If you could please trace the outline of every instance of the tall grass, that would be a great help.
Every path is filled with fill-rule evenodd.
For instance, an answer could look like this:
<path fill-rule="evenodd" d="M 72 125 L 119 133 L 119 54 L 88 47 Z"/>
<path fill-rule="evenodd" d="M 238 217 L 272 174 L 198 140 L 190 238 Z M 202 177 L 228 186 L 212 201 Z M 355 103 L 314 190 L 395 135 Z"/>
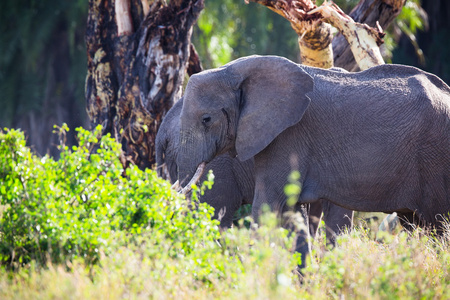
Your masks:
<path fill-rule="evenodd" d="M 223 268 L 214 272 L 208 279 L 198 280 L 195 273 L 202 272 L 203 267 L 183 258 L 148 259 L 152 246 L 145 243 L 139 246 L 121 248 L 109 256 L 102 255 L 99 264 L 92 268 L 76 262 L 68 268 L 61 265 L 50 265 L 46 268 L 36 268 L 32 265 L 14 273 L 2 270 L 0 274 L 0 299 L 212 299 L 424 299 L 448 299 L 450 295 L 450 253 L 448 236 L 434 239 L 420 231 L 410 234 L 403 232 L 397 235 L 385 234 L 385 242 L 381 243 L 370 239 L 363 228 L 357 228 L 339 238 L 338 245 L 330 251 L 318 241 L 315 245 L 303 275 L 303 283 L 299 283 L 298 276 L 294 273 L 295 261 L 292 255 L 286 248 L 286 232 L 274 227 L 264 226 L 258 230 L 232 229 L 225 233 L 215 253 L 209 253 L 212 264 L 217 258 L 224 261 Z"/>

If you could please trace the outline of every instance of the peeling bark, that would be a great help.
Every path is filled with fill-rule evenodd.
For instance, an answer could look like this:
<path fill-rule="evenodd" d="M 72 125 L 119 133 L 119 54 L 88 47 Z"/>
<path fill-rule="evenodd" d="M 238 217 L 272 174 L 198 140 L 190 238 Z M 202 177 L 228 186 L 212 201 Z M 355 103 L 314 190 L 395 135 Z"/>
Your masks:
<path fill-rule="evenodd" d="M 118 35 L 120 36 L 125 34 L 129 34 L 133 32 L 133 28 L 130 10 L 130 2 L 127 0 L 116 0 L 115 10 L 116 20 L 118 28 Z"/>
<path fill-rule="evenodd" d="M 406 0 L 361 0 L 349 14 L 350 17 L 356 22 L 366 24 L 371 27 L 375 27 L 377 22 L 378 22 L 382 30 L 386 30 L 387 28 L 398 15 L 405 4 Z M 346 39 L 342 34 L 339 34 L 333 39 L 332 44 L 334 56 L 334 65 L 350 71 L 356 71 L 359 69 L 356 63 L 352 52 Z"/>
<path fill-rule="evenodd" d="M 354 57 L 360 69 L 364 70 L 377 65 L 384 64 L 379 47 L 383 42 L 384 33 L 377 22 L 377 29 L 371 28 L 365 24 L 357 23 L 343 12 L 332 2 L 325 2 L 323 5 L 309 12 L 311 14 L 319 12 L 326 21 L 339 30 L 341 34 L 345 37 L 349 44 Z"/>
<path fill-rule="evenodd" d="M 122 144 L 125 159 L 124 164 L 133 163 L 142 169 L 150 167 L 155 163 L 154 144 L 156 133 L 163 118 L 180 94 L 190 55 L 190 40 L 192 27 L 203 7 L 203 0 L 183 0 L 166 2 L 161 0 L 155 0 L 149 8 L 146 0 L 130 0 L 100 1 L 91 0 L 90 5 L 86 38 L 88 53 L 88 72 L 86 82 L 86 91 L 87 107 L 92 126 L 103 124 L 103 134 L 110 133 Z M 119 12 L 119 2 L 124 7 L 129 7 L 128 13 Z M 138 28 L 134 33 L 131 28 Z"/>
<path fill-rule="evenodd" d="M 306 65 L 325 69 L 333 67 L 333 60 L 332 43 L 331 26 L 325 23 L 316 23 L 314 27 L 306 31 L 303 35 L 299 37 L 299 45 L 301 62 Z"/>

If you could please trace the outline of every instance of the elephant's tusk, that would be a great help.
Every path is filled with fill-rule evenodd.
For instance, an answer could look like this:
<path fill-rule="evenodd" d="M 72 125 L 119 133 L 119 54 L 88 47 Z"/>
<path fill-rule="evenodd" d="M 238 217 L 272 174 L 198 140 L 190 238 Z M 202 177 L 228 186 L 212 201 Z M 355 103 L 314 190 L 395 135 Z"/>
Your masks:
<path fill-rule="evenodd" d="M 161 165 L 162 170 L 161 173 L 164 174 L 166 180 L 171 181 L 172 179 L 171 177 L 166 163 L 165 163 Z M 173 189 L 173 186 L 172 187 Z"/>
<path fill-rule="evenodd" d="M 177 191 L 180 190 L 181 186 L 180 188 L 179 180 L 177 180 L 171 187 L 171 189 L 173 189 Z"/>
<path fill-rule="evenodd" d="M 192 190 L 192 185 L 196 184 L 199 180 L 200 178 L 203 174 L 205 170 L 206 163 L 204 162 L 202 162 L 198 167 L 195 173 L 192 178 L 186 186 L 179 191 L 177 192 L 184 195 L 186 194 Z"/>

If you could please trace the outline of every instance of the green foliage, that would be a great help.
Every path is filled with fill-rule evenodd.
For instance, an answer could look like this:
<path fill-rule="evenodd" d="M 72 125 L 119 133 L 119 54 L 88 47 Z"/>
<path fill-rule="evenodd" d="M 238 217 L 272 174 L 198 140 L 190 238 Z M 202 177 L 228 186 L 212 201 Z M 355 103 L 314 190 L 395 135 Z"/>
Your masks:
<path fill-rule="evenodd" d="M 205 2 L 205 8 L 201 15 L 197 25 L 194 29 L 193 37 L 193 41 L 198 51 L 205 68 L 217 67 L 239 57 L 254 54 L 273 54 L 287 57 L 297 62 L 299 56 L 298 51 L 297 35 L 292 29 L 288 21 L 261 5 L 252 2 L 247 4 L 230 0 L 222 1 L 212 0 Z"/>
<path fill-rule="evenodd" d="M 357 228 L 338 239 L 338 244 L 333 250 L 325 251 L 324 238 L 318 239 L 324 243 L 315 244 L 303 276 L 303 283 L 299 284 L 298 276 L 292 271 L 297 261 L 288 250 L 292 241 L 285 230 L 268 225 L 277 223 L 272 214 L 265 216 L 267 224 L 249 229 L 233 228 L 223 233 L 221 240 L 221 248 L 202 247 L 192 255 L 169 257 L 164 250 L 156 253 L 155 247 L 161 250 L 161 246 L 144 243 L 121 247 L 109 255 L 100 257 L 100 263 L 88 272 L 83 264 L 73 262 L 70 269 L 54 266 L 47 269 L 36 269 L 34 265 L 12 274 L 0 270 L 0 299 L 59 299 L 63 298 L 80 299 L 175 299 L 366 299 L 448 299 L 450 295 L 450 259 L 449 238 L 434 239 L 420 232 L 409 236 L 404 232 L 397 235 L 390 235 L 385 243 L 377 243 L 368 236 L 362 228 Z"/>
<path fill-rule="evenodd" d="M 33 298 L 61 297 L 62 293 L 74 294 L 78 298 L 112 295 L 119 298 L 135 293 L 156 297 L 160 296 L 177 295 L 189 288 L 188 293 L 221 289 L 231 293 L 243 284 L 242 278 L 253 275 L 259 264 L 271 264 L 268 275 L 271 281 L 270 291 L 276 294 L 283 291 L 285 286 L 295 289 L 295 275 L 291 273 L 298 261 L 289 254 L 293 242 L 287 231 L 278 227 L 274 214 L 266 215 L 259 229 L 234 229 L 220 236 L 217 220 L 210 220 L 214 209 L 195 200 L 188 200 L 172 191 L 169 183 L 158 178 L 153 170 L 142 171 L 133 166 L 124 171 L 120 162 L 120 145 L 108 136 L 100 137 L 101 127 L 92 132 L 77 128 L 79 145 L 69 148 L 62 143 L 60 159 L 56 161 L 49 157 L 36 157 L 25 145 L 23 132 L 5 129 L 0 132 L 0 194 L 1 200 L 0 227 L 0 299 L 18 297 L 22 299 Z M 69 128 L 64 125 L 57 130 L 62 141 Z M 211 186 L 212 177 L 202 188 L 193 187 L 198 193 Z M 82 294 L 72 284 L 91 292 Z M 221 281 L 227 282 L 228 287 L 221 286 Z M 78 274 L 77 281 L 70 274 Z M 152 290 L 145 286 L 158 286 Z M 97 285 L 103 285 L 98 291 Z M 105 291 L 105 280 L 108 287 Z"/>
<path fill-rule="evenodd" d="M 88 264 L 97 263 L 101 253 L 109 254 L 121 245 L 141 241 L 142 236 L 146 236 L 149 243 L 156 244 L 170 240 L 170 247 L 164 252 L 170 257 L 190 254 L 202 243 L 212 243 L 218 236 L 218 221 L 211 221 L 212 209 L 204 204 L 199 204 L 196 209 L 191 209 L 188 202 L 175 194 L 169 187 L 168 183 L 158 178 L 153 170 L 140 171 L 135 165 L 126 170 L 126 177 L 122 176 L 124 171 L 120 162 L 120 145 L 107 135 L 100 138 L 101 131 L 98 127 L 94 133 L 78 128 L 78 146 L 69 147 L 60 145 L 61 155 L 58 162 L 47 156 L 40 158 L 32 154 L 25 144 L 23 133 L 19 131 L 6 129 L 0 133 L 0 196 L 3 209 L 0 221 L 0 264 L 15 267 L 24 265 L 35 259 L 40 265 L 49 262 L 64 262 L 82 258 Z M 62 138 L 67 131 L 64 125 L 59 131 Z"/>
<path fill-rule="evenodd" d="M 427 26 L 426 14 L 420 5 L 420 0 L 408 0 L 397 17 L 387 31 L 387 34 L 384 39 L 384 55 L 386 60 L 390 63 L 392 63 L 393 51 L 397 48 L 400 37 L 399 33 L 404 34 L 414 48 L 417 56 L 422 65 L 425 63 L 425 58 L 423 52 L 418 43 L 416 37 L 419 31 L 424 31 Z"/>
<path fill-rule="evenodd" d="M 284 192 L 287 197 L 287 205 L 290 207 L 294 207 L 298 200 L 299 194 L 300 196 L 301 191 L 300 174 L 298 171 L 293 171 L 288 177 L 288 183 L 284 188 Z"/>
<path fill-rule="evenodd" d="M 407 30 L 408 34 L 416 34 L 418 30 L 425 30 L 425 21 L 421 13 L 420 0 L 408 0 L 399 15 L 397 19 L 397 24 L 403 29 Z"/>

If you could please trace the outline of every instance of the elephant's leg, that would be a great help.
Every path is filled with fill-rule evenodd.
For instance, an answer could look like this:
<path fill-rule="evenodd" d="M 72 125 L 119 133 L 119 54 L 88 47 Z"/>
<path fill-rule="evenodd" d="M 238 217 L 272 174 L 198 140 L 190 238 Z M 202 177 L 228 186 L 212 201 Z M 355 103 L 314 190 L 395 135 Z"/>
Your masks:
<path fill-rule="evenodd" d="M 346 228 L 350 229 L 353 225 L 353 211 L 338 206 L 326 200 L 321 200 L 310 204 L 309 217 L 309 226 L 311 235 L 314 239 L 316 237 L 318 228 L 322 219 L 324 220 L 326 231 L 327 244 L 331 245 L 335 245 L 336 241 L 336 236 L 342 233 Z M 323 217 L 321 216 L 323 211 Z"/>
<path fill-rule="evenodd" d="M 397 212 L 398 219 L 403 228 L 410 232 L 414 231 L 417 227 L 426 227 L 425 224 L 416 213 L 412 212 L 407 213 L 403 213 Z"/>
<path fill-rule="evenodd" d="M 346 228 L 351 230 L 353 223 L 353 211 L 336 205 L 326 200 L 322 200 L 323 216 L 326 228 L 326 233 L 327 243 L 332 245 L 336 245 L 336 236 L 342 233 Z"/>
<path fill-rule="evenodd" d="M 291 233 L 296 235 L 295 251 L 301 254 L 302 261 L 298 268 L 303 269 L 306 265 L 306 258 L 310 251 L 310 246 L 309 241 L 310 237 L 309 230 L 309 222 L 307 205 L 303 205 L 297 204 L 293 210 L 300 213 L 302 218 L 303 226 L 296 226 L 296 220 L 293 221 L 292 214 L 288 214 L 293 211 L 289 209 L 286 204 L 286 199 L 283 190 L 274 185 L 269 181 L 264 183 L 258 182 L 258 178 L 256 181 L 255 197 L 253 202 L 252 213 L 254 220 L 259 220 L 263 205 L 268 205 L 271 211 L 276 212 L 280 218 L 283 226 L 288 229 Z"/>
<path fill-rule="evenodd" d="M 299 270 L 303 269 L 306 265 L 306 259 L 309 254 L 311 249 L 310 240 L 310 235 L 308 217 L 309 216 L 307 206 L 305 205 L 301 205 L 300 212 L 302 216 L 306 226 L 303 227 L 298 230 L 296 230 L 296 246 L 295 251 L 299 253 L 301 253 L 301 263 L 299 266 Z"/>

